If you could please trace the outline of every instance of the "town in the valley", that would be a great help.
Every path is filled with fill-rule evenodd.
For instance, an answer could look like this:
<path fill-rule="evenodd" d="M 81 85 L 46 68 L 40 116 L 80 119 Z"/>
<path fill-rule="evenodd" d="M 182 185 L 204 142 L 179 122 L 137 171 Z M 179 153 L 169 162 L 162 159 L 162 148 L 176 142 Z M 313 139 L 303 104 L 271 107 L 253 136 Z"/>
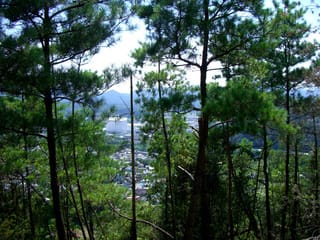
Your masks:
<path fill-rule="evenodd" d="M 108 135 L 112 136 L 119 141 L 123 143 L 128 143 L 122 148 L 118 151 L 112 155 L 112 158 L 120 162 L 120 171 L 117 175 L 115 179 L 116 183 L 128 188 L 127 198 L 131 198 L 131 192 L 132 180 L 131 172 L 132 168 L 131 164 L 132 158 L 130 145 L 131 137 L 131 124 L 129 119 L 125 117 L 121 118 L 110 118 L 107 123 L 105 129 Z M 137 200 L 146 200 L 147 193 L 151 186 L 155 182 L 154 168 L 152 165 L 152 156 L 149 155 L 145 147 L 140 147 L 135 149 L 135 168 L 136 190 L 136 196 Z M 139 121 L 134 124 L 134 137 L 135 145 L 141 146 L 142 144 L 140 140 L 140 128 L 142 125 Z M 197 121 L 196 115 L 190 114 L 187 118 L 188 126 L 195 126 Z"/>

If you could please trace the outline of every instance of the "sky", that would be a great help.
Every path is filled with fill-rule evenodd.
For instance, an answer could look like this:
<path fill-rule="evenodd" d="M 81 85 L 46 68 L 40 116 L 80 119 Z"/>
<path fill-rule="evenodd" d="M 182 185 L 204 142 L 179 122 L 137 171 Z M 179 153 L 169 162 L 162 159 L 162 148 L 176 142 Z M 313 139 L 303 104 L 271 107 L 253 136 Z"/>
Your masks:
<path fill-rule="evenodd" d="M 142 21 L 137 19 L 133 20 L 135 21 L 137 28 L 131 31 L 123 31 L 119 37 L 121 39 L 113 45 L 109 47 L 102 47 L 99 52 L 99 53 L 92 57 L 89 63 L 82 68 L 87 69 L 93 71 L 97 71 L 98 73 L 102 73 L 104 69 L 109 66 L 114 65 L 119 67 L 124 64 L 129 64 L 133 63 L 133 59 L 130 56 L 134 49 L 139 48 L 139 42 L 144 42 L 146 34 L 146 30 Z M 117 91 L 125 93 L 128 93 L 130 88 L 128 80 L 121 83 L 111 88 Z"/>
<path fill-rule="evenodd" d="M 87 65 L 82 68 L 101 73 L 106 68 L 111 65 L 120 66 L 124 64 L 132 64 L 133 60 L 130 56 L 134 49 L 139 48 L 139 42 L 144 42 L 147 32 L 142 21 L 138 19 L 133 20 L 137 27 L 134 31 L 126 31 L 122 32 L 120 36 L 120 40 L 113 45 L 109 47 L 102 47 L 99 52 L 99 53 L 92 57 Z M 313 14 L 310 10 L 306 15 L 307 22 L 311 24 L 315 27 L 319 27 L 320 23 L 316 21 L 320 18 L 319 14 L 320 10 L 313 8 Z M 187 74 L 186 78 L 190 81 L 191 84 L 198 84 L 199 78 L 198 71 L 190 69 L 186 74 Z M 128 93 L 130 89 L 129 81 L 127 80 L 111 88 L 112 89 L 124 93 Z M 309 40 L 320 39 L 319 34 L 312 34 L 309 36 Z M 221 74 L 219 72 L 215 71 L 209 73 L 208 79 L 212 79 L 212 76 Z M 300 0 L 302 5 L 310 4 L 311 0 Z M 271 1 L 267 0 L 265 4 L 269 7 L 272 6 Z M 218 63 L 213 65 L 213 67 L 219 67 L 220 65 Z M 223 79 L 219 81 L 220 84 L 224 84 Z M 320 0 L 315 0 L 316 2 Z"/>
<path fill-rule="evenodd" d="M 105 68 L 112 65 L 119 66 L 119 67 L 124 64 L 133 64 L 134 60 L 130 56 L 133 51 L 139 47 L 139 43 L 144 41 L 146 39 L 147 31 L 142 20 L 134 19 L 137 26 L 136 30 L 130 31 L 125 31 L 120 34 L 120 39 L 117 43 L 112 46 L 108 47 L 102 47 L 99 52 L 99 53 L 92 57 L 88 64 L 84 65 L 83 68 L 88 70 L 95 71 L 102 73 Z M 186 72 L 186 77 L 191 84 L 198 84 L 199 74 L 198 76 L 199 71 L 194 69 L 194 70 L 191 69 Z M 121 83 L 114 86 L 110 89 L 115 90 L 122 93 L 129 93 L 130 89 L 129 80 L 126 80 Z M 209 77 L 220 73 L 213 72 L 209 72 Z M 216 67 L 220 67 L 220 65 L 215 63 Z M 137 76 L 136 78 L 141 78 L 141 76 Z"/>

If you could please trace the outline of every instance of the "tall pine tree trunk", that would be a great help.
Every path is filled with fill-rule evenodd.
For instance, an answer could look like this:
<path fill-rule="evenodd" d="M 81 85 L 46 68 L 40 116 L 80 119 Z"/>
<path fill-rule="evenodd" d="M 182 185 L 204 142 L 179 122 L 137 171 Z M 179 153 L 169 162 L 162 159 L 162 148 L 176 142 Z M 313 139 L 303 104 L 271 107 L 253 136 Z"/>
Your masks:
<path fill-rule="evenodd" d="M 200 232 L 201 239 L 210 239 L 210 233 L 211 213 L 209 201 L 207 181 L 207 156 L 208 126 L 209 120 L 207 114 L 202 112 L 198 119 L 199 129 L 198 151 L 193 186 L 191 199 L 184 237 L 185 240 L 189 240 L 193 239 L 195 228 L 195 222 L 197 217 L 197 213 L 200 212 L 200 221 L 199 221 L 201 233 Z M 203 37 L 202 57 L 200 71 L 200 101 L 202 110 L 205 106 L 207 97 L 207 85 L 206 81 L 207 77 L 207 65 L 209 34 L 209 0 L 203 0 L 204 23 L 203 31 L 201 34 Z"/>
<path fill-rule="evenodd" d="M 28 166 L 25 168 L 26 172 L 26 178 L 27 198 L 27 204 L 29 221 L 30 231 L 30 238 L 33 239 L 35 238 L 35 226 L 33 210 L 32 205 L 32 198 L 31 183 L 29 179 L 29 168 Z M 27 133 L 27 127 L 25 126 L 23 126 L 23 135 L 24 147 L 25 161 L 28 162 L 29 160 L 28 146 Z M 22 101 L 24 104 L 25 100 L 24 94 L 22 94 L 22 95 Z M 26 111 L 26 109 L 23 110 Z"/>
<path fill-rule="evenodd" d="M 316 121 L 316 117 L 314 112 L 312 113 L 313 127 L 314 149 L 314 154 L 311 165 L 313 174 L 312 179 L 312 191 L 314 198 L 313 210 L 314 208 L 315 210 L 315 220 L 314 218 L 315 224 L 319 224 L 319 220 L 320 210 L 319 205 L 320 207 L 319 200 L 319 175 L 318 156 L 318 138 Z"/>
<path fill-rule="evenodd" d="M 272 240 L 274 238 L 273 235 L 273 227 L 271 219 L 271 210 L 270 203 L 269 186 L 270 180 L 269 182 L 268 162 L 268 153 L 269 151 L 267 139 L 267 129 L 265 124 L 263 127 L 263 169 L 265 184 L 265 208 L 266 220 L 267 238 L 268 240 Z"/>
<path fill-rule="evenodd" d="M 84 203 L 82 187 L 80 183 L 79 170 L 76 154 L 75 136 L 74 127 L 74 117 L 75 111 L 74 113 L 75 105 L 74 107 L 75 104 L 73 100 L 72 105 L 72 115 L 73 119 L 72 124 L 72 150 L 73 154 L 72 159 L 73 157 L 73 163 L 76 180 L 77 188 L 79 196 L 82 214 L 85 226 L 86 226 L 90 240 L 94 240 L 94 233 L 89 224 L 86 208 L 85 204 Z"/>
<path fill-rule="evenodd" d="M 232 179 L 233 171 L 233 167 L 231 151 L 229 131 L 229 125 L 230 124 L 226 123 L 226 127 L 225 132 L 226 130 L 225 137 L 225 149 L 227 157 L 228 175 L 228 229 L 228 238 L 229 240 L 233 240 L 234 238 L 234 226 L 233 219 L 232 200 L 232 195 L 233 183 L 232 185 L 233 177 Z"/>
<path fill-rule="evenodd" d="M 51 190 L 52 192 L 53 206 L 57 232 L 59 240 L 66 240 L 66 236 L 61 209 L 59 185 L 57 170 L 56 145 L 55 132 L 54 128 L 53 107 L 53 101 L 51 89 L 51 74 L 50 51 L 50 37 L 49 35 L 51 26 L 49 14 L 49 8 L 47 5 L 44 12 L 44 29 L 45 35 L 43 38 L 44 70 L 45 78 L 44 98 L 45 114 L 46 122 L 47 140 L 47 144 L 49 156 L 50 180 Z"/>
<path fill-rule="evenodd" d="M 57 170 L 56 147 L 54 125 L 53 115 L 52 110 L 52 106 L 53 102 L 50 90 L 47 90 L 45 96 L 44 104 L 45 104 L 46 113 L 47 135 L 47 144 L 49 155 L 50 179 L 51 189 L 52 193 L 53 205 L 55 219 L 57 232 L 59 240 L 65 240 L 66 238 L 65 229 L 62 216 L 60 198 L 59 186 Z"/>
<path fill-rule="evenodd" d="M 74 208 L 75 209 L 75 213 L 79 222 L 80 227 L 82 232 L 82 236 L 84 240 L 87 240 L 86 233 L 84 226 L 76 200 L 69 172 L 69 164 L 65 156 L 64 149 L 61 137 L 60 129 L 59 128 L 57 124 L 56 128 L 56 132 L 58 137 L 57 143 L 59 148 L 61 152 L 64 171 L 65 172 L 66 184 L 67 189 L 69 189 L 69 192 L 71 196 L 71 200 Z M 71 238 L 71 230 L 69 218 L 69 198 L 67 190 L 65 192 L 66 197 L 65 198 L 65 211 L 64 216 L 65 214 L 67 240 Z M 56 103 L 54 104 L 55 108 L 55 118 L 57 119 L 58 115 Z"/>
<path fill-rule="evenodd" d="M 169 139 L 166 122 L 165 119 L 165 113 L 161 103 L 160 109 L 161 113 L 162 133 L 164 138 L 165 150 L 165 155 L 168 174 L 167 178 L 168 180 L 167 182 L 168 188 L 166 191 L 166 194 L 168 189 L 170 200 L 171 214 L 171 220 L 172 226 L 171 228 L 174 239 L 176 239 L 176 215 L 175 200 L 173 188 L 171 159 L 170 146 Z M 158 89 L 159 101 L 161 102 L 162 98 L 161 83 L 159 79 L 158 82 Z M 160 60 L 158 63 L 158 72 L 160 75 Z M 167 200 L 167 196 L 166 196 L 166 200 Z"/>
<path fill-rule="evenodd" d="M 281 214 L 281 227 L 280 238 L 281 240 L 285 240 L 286 238 L 287 226 L 287 214 L 289 207 L 289 198 L 290 176 L 290 143 L 291 139 L 289 133 L 286 136 L 286 146 L 285 167 L 285 182 L 284 191 L 283 202 L 283 206 Z M 288 41 L 285 45 L 284 49 L 285 59 L 287 63 L 286 62 L 285 75 L 286 85 L 285 100 L 285 104 L 287 115 L 287 119 L 286 123 L 290 125 L 290 92 L 291 86 L 289 76 L 289 64 L 290 52 L 289 45 Z"/>
<path fill-rule="evenodd" d="M 28 167 L 26 167 L 26 173 L 27 181 L 26 179 L 27 186 L 27 190 L 28 208 L 29 218 L 30 234 L 31 239 L 35 239 L 35 226 L 33 210 L 32 205 L 32 201 L 31 184 L 29 179 L 28 181 L 29 171 Z"/>
<path fill-rule="evenodd" d="M 316 203 L 318 203 L 319 199 L 319 180 L 318 161 L 318 138 L 316 120 L 315 114 L 313 112 L 312 118 L 313 122 L 314 148 L 313 168 L 314 173 L 313 188 L 315 200 Z"/>
<path fill-rule="evenodd" d="M 134 132 L 134 120 L 133 99 L 133 83 L 132 74 L 131 72 L 130 79 L 130 107 L 131 127 L 131 168 L 132 174 L 131 178 L 132 182 L 131 188 L 132 192 L 132 216 L 131 229 L 130 240 L 136 240 L 137 238 L 137 231 L 136 210 L 136 192 L 135 187 L 136 189 L 135 169 L 135 153 Z"/>
<path fill-rule="evenodd" d="M 77 161 L 76 147 L 76 143 L 75 122 L 75 101 L 73 98 L 72 103 L 72 129 L 71 127 L 72 135 L 72 157 L 73 161 L 74 171 L 76 178 L 77 189 L 78 191 L 80 202 L 83 219 L 85 225 L 87 229 L 89 237 L 90 240 L 94 240 L 94 235 L 93 224 L 89 224 L 89 214 L 90 210 L 86 208 L 84 201 L 82 187 L 80 182 L 79 169 Z M 80 72 L 81 62 L 78 65 L 77 71 L 80 76 Z"/>
<path fill-rule="evenodd" d="M 291 240 L 297 240 L 297 231 L 298 211 L 299 206 L 298 195 L 299 186 L 298 182 L 298 178 L 299 164 L 298 166 L 299 160 L 298 146 L 298 142 L 296 139 L 295 143 L 294 148 L 295 146 L 295 151 L 294 160 L 295 158 L 294 165 L 294 193 L 293 191 L 294 196 L 292 210 L 292 219 L 290 228 L 291 234 Z"/>
<path fill-rule="evenodd" d="M 210 213 L 208 193 L 205 179 L 207 175 L 207 159 L 206 152 L 207 148 L 208 132 L 208 116 L 202 114 L 198 120 L 199 127 L 199 131 L 198 154 L 196 164 L 196 168 L 195 172 L 190 205 L 189 207 L 188 216 L 184 237 L 185 240 L 189 240 L 193 239 L 196 218 L 198 213 L 200 212 L 200 216 L 201 232 L 202 239 L 211 239 L 204 237 L 209 235 Z M 204 108 L 206 96 L 206 69 L 202 68 L 201 73 L 201 99 L 202 105 Z"/>

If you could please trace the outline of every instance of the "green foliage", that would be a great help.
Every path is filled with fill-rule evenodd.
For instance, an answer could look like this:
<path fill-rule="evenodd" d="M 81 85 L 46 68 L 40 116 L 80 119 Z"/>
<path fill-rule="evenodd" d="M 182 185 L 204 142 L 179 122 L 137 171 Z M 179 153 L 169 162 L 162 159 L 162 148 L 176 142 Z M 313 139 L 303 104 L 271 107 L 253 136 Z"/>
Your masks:
<path fill-rule="evenodd" d="M 212 121 L 230 122 L 235 127 L 235 131 L 245 131 L 249 133 L 255 134 L 261 125 L 268 124 L 273 122 L 284 126 L 285 118 L 286 117 L 284 112 L 274 106 L 274 98 L 272 94 L 259 91 L 256 85 L 245 78 L 236 78 L 228 82 L 226 87 L 221 87 L 214 84 L 209 86 L 208 93 L 208 97 L 209 101 L 204 109 L 205 113 L 209 115 L 212 119 Z"/>
<path fill-rule="evenodd" d="M 176 2 L 160 1 L 153 1 L 143 5 L 137 10 L 139 16 L 144 19 L 149 29 L 151 44 L 144 44 L 141 49 L 150 49 L 149 54 L 148 51 L 142 51 L 150 56 L 161 56 L 165 55 L 171 58 L 177 58 L 185 63 L 199 67 L 197 60 L 201 58 L 201 51 L 197 51 L 197 46 L 204 43 L 204 37 L 208 31 L 208 39 L 210 42 L 208 49 L 210 54 L 206 60 L 209 64 L 213 60 L 217 60 L 234 50 L 242 47 L 257 33 L 254 22 L 252 18 L 241 16 L 241 12 L 250 12 L 257 15 L 262 6 L 262 1 L 255 1 L 255 3 L 247 2 L 224 1 L 222 4 L 218 1 L 207 2 L 199 1 Z M 208 20 L 205 13 L 208 9 Z M 155 49 L 158 54 L 153 54 Z"/>
<path fill-rule="evenodd" d="M 57 170 L 58 189 L 64 226 L 68 235 L 72 231 L 89 239 L 89 227 L 93 226 L 94 239 L 130 239 L 130 192 L 114 181 L 121 170 L 121 163 L 111 158 L 111 154 L 126 144 L 113 141 L 104 130 L 105 122 L 113 110 L 101 111 L 103 103 L 98 96 L 107 89 L 132 75 L 134 71 L 128 66 L 117 68 L 110 66 L 101 74 L 81 69 L 82 64 L 98 51 L 101 44 L 109 46 L 116 42 L 122 23 L 128 23 L 129 8 L 145 21 L 149 39 L 131 54 L 137 67 L 156 66 L 158 71 L 146 72 L 138 85 L 138 102 L 141 106 L 142 136 L 144 141 L 140 144 L 153 158 L 154 173 L 149 176 L 151 184 L 146 201 L 137 201 L 137 218 L 147 220 L 160 226 L 181 240 L 186 235 L 190 209 L 195 209 L 194 239 L 205 238 L 203 229 L 208 225 L 210 239 L 268 239 L 266 205 L 270 204 L 272 237 L 280 238 L 284 192 L 286 187 L 283 180 L 287 177 L 289 181 L 287 219 L 284 229 L 288 239 L 294 239 L 296 230 L 296 239 L 305 239 L 319 234 L 319 193 L 318 142 L 319 134 L 318 97 L 298 95 L 294 91 L 305 81 L 314 87 L 319 86 L 319 61 L 315 58 L 310 69 L 304 66 L 313 59 L 318 48 L 317 43 L 310 43 L 307 38 L 311 30 L 305 19 L 306 12 L 297 1 L 274 1 L 274 10 L 263 8 L 263 1 L 178 1 L 154 0 L 132 5 L 130 1 L 64 1 L 6 0 L 1 2 L 0 53 L 0 230 L 2 239 L 57 239 L 54 195 L 49 177 L 53 170 Z M 207 84 L 207 75 L 212 63 L 221 62 L 226 85 Z M 163 235 L 150 226 L 138 222 L 138 239 L 165 239 Z M 187 67 L 199 70 L 199 87 L 190 86 L 185 80 Z M 49 165 L 48 157 L 52 152 L 49 143 L 49 129 L 53 135 L 56 169 Z M 188 118 L 198 119 L 189 126 Z M 199 206 L 193 204 L 193 198 L 199 199 Z M 233 223 L 233 237 L 230 227 L 230 215 Z M 297 216 L 296 229 L 291 229 Z M 73 62 L 71 67 L 60 63 Z M 265 200 L 268 192 L 270 196 L 269 203 Z"/>
<path fill-rule="evenodd" d="M 13 191 L 18 201 L 9 205 L 23 210 L 21 214 L 16 214 L 17 219 L 25 219 L 24 223 L 30 224 L 29 237 L 21 236 L 21 239 L 41 239 L 58 236 L 62 238 L 75 228 L 76 232 L 86 224 L 87 232 L 89 227 L 88 221 L 93 221 L 93 216 L 88 213 L 90 209 L 85 203 L 92 200 L 87 197 L 88 189 L 95 190 L 95 186 L 109 185 L 116 173 L 117 164 L 109 158 L 112 148 L 106 146 L 107 140 L 103 130 L 106 113 L 101 113 L 97 116 L 96 109 L 102 104 L 96 97 L 116 81 L 91 72 L 80 70 L 82 58 L 97 52 L 101 43 L 113 44 L 115 40 L 114 36 L 120 29 L 119 24 L 127 19 L 127 2 L 121 1 L 104 2 L 86 1 L 82 2 L 70 1 L 5 1 L 1 3 L 1 22 L 7 23 L 2 29 L 0 49 L 1 55 L 0 107 L 4 115 L 0 127 L 1 140 L 4 144 L 1 148 L 1 173 L 5 174 L 1 182 L 7 189 L 1 193 L 1 197 Z M 58 64 L 74 59 L 78 60 L 78 69 L 57 67 Z M 19 183 L 19 192 L 15 186 L 14 182 Z M 65 208 L 60 207 L 62 201 Z M 21 208 L 16 205 L 24 204 Z M 81 104 L 87 108 L 81 108 Z M 57 231 L 52 230 L 55 226 Z"/>

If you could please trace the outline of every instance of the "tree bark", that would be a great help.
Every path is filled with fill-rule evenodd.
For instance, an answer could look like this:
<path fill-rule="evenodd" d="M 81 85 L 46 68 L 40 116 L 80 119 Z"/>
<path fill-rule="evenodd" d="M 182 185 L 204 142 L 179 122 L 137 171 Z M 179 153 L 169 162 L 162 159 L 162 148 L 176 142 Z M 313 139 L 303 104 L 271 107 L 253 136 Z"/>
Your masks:
<path fill-rule="evenodd" d="M 202 239 L 211 239 L 209 238 L 204 238 L 205 235 L 209 235 L 210 210 L 208 201 L 205 201 L 207 197 L 205 192 L 206 186 L 205 188 L 204 183 L 206 176 L 207 162 L 206 153 L 206 149 L 208 134 L 208 117 L 200 117 L 198 121 L 199 121 L 199 135 L 198 152 L 198 156 L 196 166 L 196 170 L 194 175 L 194 179 L 192 192 L 187 221 L 184 236 L 184 240 L 192 240 L 193 238 L 195 223 L 197 216 L 197 212 L 201 211 L 200 222 L 201 228 L 201 233 Z M 203 205 L 199 206 L 201 202 Z"/>
<path fill-rule="evenodd" d="M 61 135 L 59 126 L 57 123 L 56 129 L 56 133 L 58 137 L 57 139 L 57 143 L 62 155 L 62 159 L 64 171 L 65 172 L 66 184 L 66 188 L 70 190 L 69 191 L 71 196 L 71 200 L 82 232 L 82 236 L 84 240 L 87 240 L 86 233 L 84 226 L 76 200 L 74 192 L 72 187 L 71 180 L 69 173 L 69 164 L 65 156 L 63 144 L 61 139 Z M 65 215 L 65 220 L 67 239 L 71 239 L 71 233 L 72 229 L 70 229 L 69 214 L 69 198 L 68 193 L 69 192 L 65 191 Z M 55 101 L 54 106 L 54 110 L 56 120 L 58 117 L 57 105 Z M 72 128 L 72 143 L 74 144 L 74 140 L 75 134 L 74 136 L 73 125 Z M 74 117 L 74 102 L 72 102 L 72 117 Z M 89 233 L 89 229 L 88 225 L 86 225 Z M 77 169 L 74 170 L 77 172 Z M 75 176 L 78 177 L 78 175 Z M 55 95 L 54 98 L 56 97 Z M 72 146 L 75 147 L 74 145 Z"/>
<path fill-rule="evenodd" d="M 26 178 L 27 198 L 27 203 L 29 220 L 30 230 L 30 238 L 33 239 L 35 238 L 35 226 L 33 210 L 32 205 L 32 199 L 31 184 L 29 178 L 28 180 L 29 172 L 29 168 L 28 166 L 25 168 L 26 172 Z M 27 126 L 23 126 L 23 135 L 24 147 L 25 161 L 28 162 L 29 160 L 28 148 L 27 131 Z M 22 95 L 22 101 L 24 104 L 25 100 L 24 94 L 22 94 Z M 23 110 L 26 111 L 26 109 Z"/>
<path fill-rule="evenodd" d="M 319 198 L 319 180 L 318 161 L 318 138 L 316 120 L 315 114 L 313 112 L 312 118 L 313 122 L 313 126 L 314 144 L 314 159 L 313 164 L 314 178 L 313 186 L 314 190 L 315 202 L 319 203 L 318 202 Z"/>
<path fill-rule="evenodd" d="M 298 182 L 298 176 L 299 166 L 298 164 L 299 160 L 298 145 L 298 141 L 296 141 L 295 144 L 295 153 L 294 160 L 295 158 L 294 165 L 294 185 L 293 194 L 294 196 L 292 210 L 292 219 L 290 228 L 291 234 L 291 239 L 294 240 L 298 239 L 297 236 L 297 229 L 298 211 L 299 206 L 298 195 L 298 191 L 299 187 Z"/>
<path fill-rule="evenodd" d="M 263 169 L 265 184 L 265 206 L 266 220 L 267 238 L 268 240 L 272 240 L 274 238 L 273 235 L 273 227 L 271 219 L 271 209 L 270 204 L 269 185 L 269 181 L 268 162 L 268 155 L 269 151 L 267 139 L 267 129 L 265 124 L 263 127 Z"/>
<path fill-rule="evenodd" d="M 165 113 L 161 104 L 160 108 L 161 114 L 162 131 L 164 139 L 165 149 L 165 155 L 168 174 L 167 181 L 170 198 L 171 215 L 172 227 L 172 233 L 175 240 L 176 238 L 176 215 L 175 200 L 173 188 L 171 159 L 170 146 L 169 139 L 166 122 L 165 119 Z M 161 102 L 162 98 L 161 83 L 159 79 L 158 82 L 158 91 L 159 99 Z M 160 60 L 158 63 L 158 73 L 160 73 Z"/>
<path fill-rule="evenodd" d="M 80 200 L 81 209 L 83 217 L 84 223 L 88 231 L 89 238 L 90 240 L 94 240 L 94 235 L 93 228 L 91 228 L 88 219 L 86 208 L 84 202 L 81 184 L 80 183 L 79 170 L 77 162 L 76 149 L 75 136 L 76 136 L 74 127 L 75 115 L 75 103 L 76 102 L 72 101 L 72 154 L 74 170 L 76 178 L 76 180 L 77 188 Z M 80 221 L 81 225 L 81 229 L 83 229 L 82 222 L 83 221 Z M 73 194 L 72 189 L 70 187 L 70 190 L 73 196 Z M 85 234 L 83 231 L 83 233 L 85 239 Z"/>
<path fill-rule="evenodd" d="M 311 165 L 313 174 L 312 179 L 312 191 L 314 199 L 313 209 L 315 209 L 315 216 L 314 220 L 315 224 L 319 224 L 319 220 L 318 216 L 320 215 L 319 202 L 319 176 L 318 149 L 318 138 L 316 121 L 316 117 L 314 111 L 312 114 L 313 128 L 314 148 L 314 154 Z"/>
<path fill-rule="evenodd" d="M 72 129 L 71 127 L 72 135 L 72 155 L 73 161 L 74 171 L 76 178 L 77 189 L 78 191 L 80 202 L 84 223 L 88 231 L 89 239 L 91 240 L 95 240 L 94 235 L 93 226 L 90 226 L 89 220 L 89 216 L 88 216 L 90 211 L 86 208 L 84 201 L 82 187 L 80 182 L 79 169 L 77 161 L 76 146 L 76 136 L 74 122 L 75 124 L 75 99 L 73 99 L 72 102 Z M 78 74 L 80 73 L 81 64 L 80 60 L 77 70 Z"/>
<path fill-rule="evenodd" d="M 228 175 L 228 222 L 228 238 L 229 240 L 233 240 L 234 238 L 234 226 L 233 219 L 232 200 L 232 195 L 233 183 L 232 185 L 233 177 L 232 179 L 233 171 L 233 165 L 232 161 L 231 148 L 229 138 L 230 138 L 229 133 L 229 125 L 230 124 L 226 123 L 225 136 L 225 149 L 227 157 Z"/>
<path fill-rule="evenodd" d="M 132 177 L 131 175 L 132 183 L 132 187 L 131 185 L 132 191 L 132 215 L 131 228 L 131 232 L 130 239 L 132 240 L 136 240 L 137 238 L 137 230 L 136 209 L 136 192 L 135 190 L 136 186 L 135 175 L 135 155 L 134 134 L 134 120 L 133 99 L 133 83 L 132 74 L 131 72 L 130 79 L 130 107 L 131 127 L 131 165 Z"/>
<path fill-rule="evenodd" d="M 29 217 L 30 233 L 31 235 L 29 236 L 33 239 L 35 239 L 35 226 L 33 210 L 32 205 L 32 199 L 31 186 L 30 182 L 27 178 L 26 182 L 27 184 L 27 191 L 28 207 Z M 26 178 L 29 174 L 29 170 L 27 166 L 26 171 Z"/>
<path fill-rule="evenodd" d="M 44 36 L 43 41 L 44 67 L 45 81 L 46 81 L 44 89 L 44 101 L 46 122 L 47 140 L 47 144 L 49 156 L 50 178 L 51 189 L 52 193 L 54 214 L 56 223 L 56 228 L 59 240 L 65 240 L 66 236 L 61 209 L 58 177 L 57 170 L 56 147 L 56 143 L 54 126 L 53 109 L 53 101 L 51 89 L 51 75 L 50 52 L 50 30 L 51 26 L 49 14 L 49 8 L 50 7 L 46 6 L 44 12 Z"/>
<path fill-rule="evenodd" d="M 290 171 L 289 167 L 290 163 L 290 141 L 291 139 L 289 134 L 287 134 L 286 137 L 286 146 L 285 167 L 285 180 L 284 193 L 283 206 L 281 214 L 281 229 L 280 238 L 281 240 L 285 240 L 286 238 L 287 224 L 286 222 L 287 214 L 289 207 L 289 195 L 290 175 Z M 287 115 L 287 119 L 286 123 L 290 125 L 290 90 L 289 67 L 289 63 L 290 53 L 289 44 L 290 43 L 286 42 L 284 47 L 284 51 L 286 63 L 285 74 L 286 85 L 285 100 L 285 104 Z"/>
<path fill-rule="evenodd" d="M 65 229 L 62 216 L 60 200 L 59 184 L 58 180 L 57 167 L 56 152 L 56 148 L 53 118 L 52 109 L 52 105 L 53 101 L 51 95 L 51 91 L 47 90 L 44 101 L 46 112 L 47 136 L 47 144 L 49 155 L 50 179 L 53 203 L 54 214 L 56 223 L 56 227 L 59 240 L 65 240 L 66 238 Z"/>
<path fill-rule="evenodd" d="M 187 221 L 184 236 L 184 240 L 189 240 L 193 239 L 195 223 L 197 215 L 197 212 L 200 212 L 200 222 L 199 222 L 201 231 L 200 233 L 201 239 L 210 239 L 210 222 L 211 224 L 210 207 L 208 194 L 207 177 L 207 156 L 208 126 L 209 120 L 207 115 L 203 111 L 198 119 L 199 129 L 199 135 L 198 150 L 195 173 L 194 175 L 195 181 L 193 182 L 193 186 Z M 202 34 L 203 38 L 202 57 L 200 71 L 200 97 L 201 109 L 205 108 L 207 96 L 207 85 L 206 81 L 207 77 L 208 55 L 209 31 L 209 0 L 203 0 L 203 5 L 204 19 L 203 23 L 204 25 Z"/>

